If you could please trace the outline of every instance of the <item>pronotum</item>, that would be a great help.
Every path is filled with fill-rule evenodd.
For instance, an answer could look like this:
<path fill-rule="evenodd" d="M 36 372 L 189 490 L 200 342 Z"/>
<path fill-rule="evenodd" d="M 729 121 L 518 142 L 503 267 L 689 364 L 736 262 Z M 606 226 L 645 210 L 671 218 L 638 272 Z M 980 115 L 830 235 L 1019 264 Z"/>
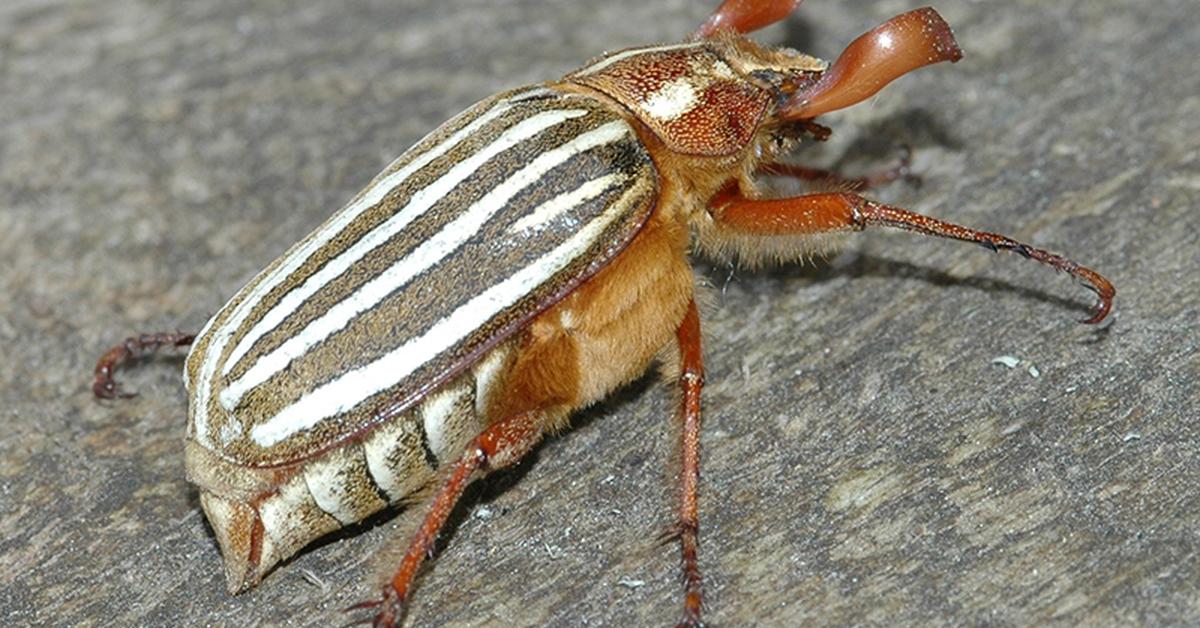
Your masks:
<path fill-rule="evenodd" d="M 780 161 L 803 139 L 824 140 L 830 132 L 814 118 L 862 101 L 909 70 L 962 57 L 949 27 L 931 7 L 903 13 L 857 39 L 831 64 L 789 49 L 761 47 L 743 35 L 785 18 L 801 0 L 726 0 L 687 41 L 608 53 L 562 79 L 508 91 L 483 101 L 447 122 L 400 156 L 344 207 L 248 283 L 197 333 L 151 334 L 130 338 L 100 358 L 93 389 L 100 398 L 122 395 L 112 373 L 125 362 L 166 345 L 191 346 L 183 376 L 190 396 L 185 465 L 223 552 L 229 589 L 235 593 L 255 586 L 271 568 L 314 540 L 434 485 L 435 495 L 392 580 L 368 603 L 379 626 L 399 623 L 415 574 L 467 484 L 479 474 L 512 465 L 577 411 L 644 372 L 657 356 L 672 365 L 681 391 L 681 490 L 675 529 L 681 548 L 684 579 L 683 624 L 699 625 L 702 606 L 697 507 L 702 369 L 700 323 L 688 248 L 744 260 L 803 256 L 822 235 L 882 225 L 1011 251 L 1077 277 L 1100 296 L 1091 324 L 1109 313 L 1115 288 L 1101 275 L 1070 260 L 993 233 L 980 232 L 876 202 L 846 190 L 767 199 L 760 175 L 809 178 L 817 172 Z M 902 167 L 866 183 L 901 177 Z"/>

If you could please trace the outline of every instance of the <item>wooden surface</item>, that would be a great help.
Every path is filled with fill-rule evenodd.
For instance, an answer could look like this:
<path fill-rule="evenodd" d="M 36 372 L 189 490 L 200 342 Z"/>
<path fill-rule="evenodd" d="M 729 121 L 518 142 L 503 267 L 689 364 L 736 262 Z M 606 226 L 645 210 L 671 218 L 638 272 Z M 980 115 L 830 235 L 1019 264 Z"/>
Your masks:
<path fill-rule="evenodd" d="M 1078 325 L 1091 295 L 1068 280 L 1020 259 L 897 233 L 864 233 L 829 261 L 759 272 L 699 266 L 715 297 L 705 311 L 707 374 L 701 549 L 713 622 L 720 625 L 939 623 L 1192 624 L 1200 622 L 1200 431 L 1197 427 L 1200 269 L 1200 19 L 1191 0 L 1033 2 L 939 2 L 967 52 L 963 62 L 919 71 L 847 114 L 830 117 L 836 139 L 805 159 L 858 171 L 888 165 L 900 143 L 913 143 L 924 187 L 894 186 L 877 194 L 888 201 L 1061 251 L 1108 274 L 1119 290 L 1114 323 L 1099 330 Z M 0 6 L 0 397 L 0 614 L 8 625 L 332 625 L 346 620 L 340 609 L 370 596 L 416 516 L 410 509 L 312 547 L 246 595 L 228 596 L 215 542 L 182 471 L 185 400 L 176 357 L 151 362 L 125 378 L 142 396 L 124 403 L 96 403 L 87 388 L 94 357 L 128 332 L 195 329 L 248 278 L 343 203 L 386 163 L 438 123 L 491 92 L 563 74 L 605 49 L 676 39 L 697 25 L 712 6 L 701 0 L 610 1 L 358 0 L 347 3 L 11 0 Z M 584 414 L 519 468 L 473 489 L 448 544 L 419 582 L 410 625 L 667 625 L 678 613 L 677 547 L 656 543 L 674 504 L 670 390 L 649 377 Z M 812 0 L 785 24 L 759 37 L 832 58 L 852 37 L 916 3 Z M 1022 360 L 1014 369 L 992 361 L 1003 355 Z"/>

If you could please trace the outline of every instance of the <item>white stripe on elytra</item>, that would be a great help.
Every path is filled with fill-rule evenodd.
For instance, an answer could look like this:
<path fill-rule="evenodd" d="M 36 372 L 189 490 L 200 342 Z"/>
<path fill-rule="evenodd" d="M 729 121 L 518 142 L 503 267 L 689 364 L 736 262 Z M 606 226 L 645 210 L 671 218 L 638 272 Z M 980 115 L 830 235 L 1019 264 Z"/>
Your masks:
<path fill-rule="evenodd" d="M 576 76 L 584 76 L 596 73 L 612 65 L 617 62 L 639 54 L 666 52 L 681 49 L 706 45 L 704 42 L 690 42 L 688 43 L 674 44 L 652 47 L 631 49 L 616 53 L 603 59 L 592 65 L 584 68 L 575 73 Z"/>
<path fill-rule="evenodd" d="M 293 313 L 311 296 L 375 248 L 385 242 L 422 214 L 480 166 L 494 156 L 539 133 L 568 119 L 585 115 L 586 110 L 556 110 L 536 114 L 510 127 L 494 141 L 469 157 L 459 162 L 440 178 L 412 195 L 407 204 L 388 219 L 361 238 L 350 247 L 307 278 L 302 284 L 285 295 L 242 337 L 226 361 L 222 373 L 227 375 L 258 339 L 277 327 L 286 317 Z"/>
<path fill-rule="evenodd" d="M 558 197 L 551 202 L 544 203 L 512 224 L 506 232 L 514 234 L 531 229 L 539 229 L 579 203 L 583 199 L 589 199 L 594 197 L 600 192 L 626 179 L 627 175 L 619 173 L 613 173 L 589 181 L 574 192 L 574 198 L 570 195 Z"/>
<path fill-rule="evenodd" d="M 315 389 L 294 402 L 269 419 L 251 429 L 251 438 L 261 446 L 268 447 L 314 426 L 324 419 L 348 411 L 366 399 L 390 387 L 471 333 L 500 312 L 530 293 L 533 289 L 564 268 L 590 247 L 605 229 L 623 214 L 626 203 L 618 202 L 608 207 L 603 214 L 586 224 L 567 240 L 534 262 L 478 295 L 441 320 L 426 332 L 370 363 L 343 374 L 338 378 Z"/>
<path fill-rule="evenodd" d="M 596 147 L 610 144 L 627 135 L 630 129 L 625 121 L 614 121 L 582 134 L 559 146 L 541 154 L 529 164 L 495 187 L 408 255 L 389 266 L 387 270 L 366 283 L 269 353 L 262 356 L 240 377 L 221 391 L 219 400 L 227 410 L 232 410 L 246 393 L 285 368 L 294 360 L 350 323 L 357 316 L 373 307 L 421 273 L 435 265 L 461 246 L 474 235 L 519 192 L 537 182 L 548 172 L 576 155 Z M 540 116 L 560 121 L 577 115 L 575 111 L 553 111 L 531 117 L 528 121 L 532 123 Z M 372 232 L 353 247 L 374 238 L 381 243 L 387 238 L 375 237 L 382 228 Z M 544 207 L 556 204 L 553 200 L 536 209 L 533 214 L 545 212 Z M 601 190 L 585 192 L 593 196 Z M 336 266 L 340 258 L 326 266 Z M 321 272 L 309 279 L 317 279 Z"/>
<path fill-rule="evenodd" d="M 248 286 L 249 290 L 230 315 L 214 333 L 205 350 L 205 359 L 196 385 L 192 416 L 198 442 L 211 444 L 208 438 L 208 396 L 217 365 L 231 336 L 239 329 L 252 309 L 262 298 L 296 270 L 318 249 L 330 241 L 365 210 L 375 205 L 394 188 L 402 183 L 416 171 L 452 149 L 485 125 L 510 110 L 512 106 L 507 100 L 500 102 L 439 144 L 414 158 L 412 162 L 380 180 L 333 216 L 308 238 L 269 275 Z M 531 93 L 545 91 L 543 87 L 510 96 L 512 100 Z M 216 315 L 204 327 L 202 334 L 214 325 Z"/>

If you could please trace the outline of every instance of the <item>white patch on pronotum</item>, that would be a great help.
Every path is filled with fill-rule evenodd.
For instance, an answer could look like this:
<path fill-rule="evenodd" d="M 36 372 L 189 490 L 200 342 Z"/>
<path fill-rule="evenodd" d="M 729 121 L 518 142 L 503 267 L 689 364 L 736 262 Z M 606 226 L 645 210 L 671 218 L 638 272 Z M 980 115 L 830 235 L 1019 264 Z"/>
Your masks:
<path fill-rule="evenodd" d="M 251 437 L 261 446 L 268 447 L 296 433 L 310 428 L 326 418 L 348 411 L 358 404 L 385 389 L 463 338 L 488 320 L 526 295 L 547 278 L 560 271 L 591 246 L 610 224 L 619 218 L 625 209 L 624 203 L 618 202 L 608 207 L 605 213 L 585 225 L 569 239 L 534 262 L 478 295 L 441 320 L 424 334 L 407 342 L 374 361 L 348 372 L 310 392 L 269 419 L 251 429 Z"/>
<path fill-rule="evenodd" d="M 699 100 L 697 93 L 687 77 L 680 77 L 663 85 L 646 99 L 644 106 L 647 113 L 655 118 L 666 121 L 677 119 L 693 109 L 698 104 Z"/>
<path fill-rule="evenodd" d="M 342 300 L 274 350 L 258 359 L 253 366 L 220 393 L 220 402 L 228 409 L 235 407 L 245 393 L 282 370 L 312 347 L 346 326 L 357 316 L 373 307 L 418 275 L 439 262 L 476 234 L 483 225 L 523 189 L 537 182 L 548 172 L 581 152 L 616 141 L 627 134 L 629 126 L 622 121 L 614 121 L 592 130 L 540 155 L 529 164 L 502 182 L 408 255 L 362 286 L 353 294 Z M 581 115 L 585 112 L 573 110 L 542 113 L 525 121 L 532 123 L 539 117 L 560 121 Z M 533 126 L 547 125 L 544 120 Z M 371 233 L 364 240 L 373 238 Z"/>

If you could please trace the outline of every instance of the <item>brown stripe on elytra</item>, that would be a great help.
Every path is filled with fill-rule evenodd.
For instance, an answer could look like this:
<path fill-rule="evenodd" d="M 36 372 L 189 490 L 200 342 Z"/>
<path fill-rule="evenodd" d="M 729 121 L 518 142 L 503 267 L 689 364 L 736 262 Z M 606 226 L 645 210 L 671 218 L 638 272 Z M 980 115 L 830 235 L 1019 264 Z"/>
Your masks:
<path fill-rule="evenodd" d="M 245 405 L 266 418 L 299 399 L 311 389 L 341 376 L 355 365 L 371 362 L 413 338 L 417 338 L 448 314 L 550 251 L 580 227 L 586 217 L 599 215 L 620 196 L 636 175 L 642 154 L 632 133 L 622 141 L 578 153 L 524 189 L 458 249 L 376 306 L 353 319 L 345 327 L 291 362 L 290 366 L 243 396 Z M 536 238 L 522 233 L 507 233 L 510 226 L 543 203 L 612 172 L 623 175 L 627 179 L 585 204 L 572 208 L 558 223 L 557 234 L 550 224 Z M 598 125 L 590 116 L 581 118 L 578 125 L 564 124 L 542 145 L 561 145 Z M 512 175 L 513 169 L 505 167 L 484 173 L 491 186 Z"/>
<path fill-rule="evenodd" d="M 230 381 L 235 380 L 253 365 L 255 355 L 268 353 L 299 333 L 312 322 L 413 252 L 416 248 L 441 231 L 467 208 L 532 160 L 542 151 L 546 141 L 555 136 L 572 137 L 598 124 L 598 115 L 592 114 L 567 121 L 519 144 L 496 156 L 457 185 L 422 215 L 354 265 L 352 270 L 326 284 L 271 332 L 255 343 L 254 350 L 230 372 Z M 481 150 L 505 129 L 546 110 L 544 102 L 539 108 L 529 104 L 517 106 L 496 125 L 489 125 L 489 137 L 466 142 L 460 151 L 452 152 L 457 162 Z M 555 100 L 555 108 L 594 109 L 595 105 L 580 98 Z M 446 172 L 427 168 L 420 173 L 432 181 Z M 409 194 L 398 198 L 392 214 L 409 201 Z M 414 186 L 425 187 L 427 181 L 414 182 Z"/>
<path fill-rule="evenodd" d="M 493 237 L 531 210 L 533 196 L 521 196 L 500 211 L 505 215 L 488 224 L 489 240 L 473 242 L 474 249 L 458 251 L 448 258 L 457 262 L 436 265 L 434 271 L 418 279 L 427 289 L 411 284 L 374 308 L 374 315 L 362 316 L 261 385 L 247 393 L 236 413 L 242 424 L 239 436 L 223 448 L 230 458 L 252 466 L 302 458 L 370 432 L 379 416 L 393 416 L 419 402 L 422 397 L 471 365 L 488 350 L 600 268 L 633 238 L 651 211 L 655 189 L 654 166 L 630 129 L 625 137 L 611 143 L 620 147 L 616 156 L 594 158 L 591 150 L 568 159 L 568 168 L 547 173 L 536 185 L 562 185 L 561 190 L 574 190 L 600 173 L 627 177 L 621 189 L 605 191 L 601 201 L 571 207 L 562 219 L 549 222 L 533 238 L 528 234 L 506 234 Z M 353 368 L 370 362 L 365 356 L 379 356 L 415 338 L 467 300 L 519 271 L 535 250 L 548 251 L 566 241 L 590 221 L 612 218 L 611 224 L 569 262 L 566 268 L 547 278 L 455 344 L 419 366 L 395 383 L 337 416 L 327 418 L 266 448 L 249 439 L 249 432 L 321 384 L 342 377 L 354 377 Z M 444 272 L 457 267 L 459 275 Z"/>
<path fill-rule="evenodd" d="M 235 294 L 224 306 L 213 315 L 192 343 L 185 364 L 185 387 L 190 391 L 194 391 L 215 333 L 225 330 L 233 313 L 248 296 L 255 286 L 283 263 L 283 258 L 277 258 L 254 278 L 239 290 Z M 227 344 L 222 354 L 227 354 L 231 346 Z"/>
<path fill-rule="evenodd" d="M 206 352 L 212 337 L 211 333 L 206 333 L 196 338 L 193 342 L 186 357 L 184 367 L 184 384 L 186 389 L 190 392 L 196 390 Z M 188 423 L 190 430 L 192 425 L 190 421 Z M 193 394 L 192 399 L 196 398 Z"/>
<path fill-rule="evenodd" d="M 440 144 L 448 136 L 466 126 L 509 94 L 501 94 L 481 102 L 454 118 L 436 132 L 424 138 L 390 164 L 343 207 L 349 207 L 375 188 L 383 179 L 401 169 Z M 295 244 L 252 279 L 217 313 L 205 334 L 198 338 L 193 347 L 204 345 L 210 340 L 211 332 L 223 328 L 233 310 L 237 308 L 254 287 L 274 273 L 294 251 L 298 250 L 316 235 L 318 229 L 307 237 Z M 335 241 L 335 250 L 342 250 L 360 234 L 388 216 L 379 216 L 379 206 L 388 203 L 386 196 L 379 204 L 364 211 L 358 220 L 352 222 Z M 278 302 L 279 298 L 298 283 L 294 280 L 286 280 L 270 291 L 253 306 L 246 319 L 251 324 L 260 319 L 264 312 Z M 292 273 L 292 277 L 299 277 L 301 281 L 315 270 L 311 264 L 305 264 Z M 226 347 L 227 353 L 248 328 L 244 323 L 236 332 L 231 345 Z M 445 155 L 427 165 L 428 168 L 436 168 L 447 159 Z"/>
<path fill-rule="evenodd" d="M 583 280 L 603 266 L 594 263 L 606 243 L 620 241 L 627 242 L 619 232 L 628 226 L 618 222 L 597 240 L 593 248 L 577 258 L 575 262 L 512 307 L 505 310 L 487 325 L 477 330 L 463 342 L 424 366 L 412 375 L 411 381 L 438 381 L 446 375 L 449 364 L 472 364 L 471 356 L 485 347 L 488 339 L 508 336 L 506 329 L 519 328 L 522 324 L 560 299 Z M 329 423 L 358 414 L 390 416 L 399 399 L 404 399 L 405 390 L 399 387 L 368 399 L 350 412 Z M 653 181 L 641 178 L 634 187 L 623 190 L 624 195 L 619 204 L 635 208 L 640 202 L 649 203 L 654 194 Z"/>
<path fill-rule="evenodd" d="M 533 114 L 534 105 L 526 104 L 517 106 L 493 120 L 450 150 L 409 175 L 403 184 L 393 189 L 375 205 L 365 210 L 325 244 L 312 252 L 296 270 L 266 294 L 255 304 L 227 347 L 222 363 L 244 335 L 289 293 L 304 284 L 306 280 L 395 214 L 406 205 L 415 191 L 425 188 L 446 173 L 457 163 L 486 145 L 505 128 Z M 408 158 L 394 163 L 372 181 L 356 199 L 375 187 L 387 176 L 399 170 L 441 143 L 456 131 L 501 103 L 509 94 L 502 94 L 480 104 L 458 118 L 454 126 L 424 140 L 406 154 Z M 228 374 L 235 378 L 253 365 L 253 356 L 273 348 L 285 341 L 302 324 L 285 320 L 284 324 L 257 340 L 245 357 Z M 348 277 L 357 285 L 374 275 L 368 273 L 360 275 L 359 264 L 370 263 L 373 253 L 356 263 Z M 291 248 L 277 263 L 301 250 L 315 236 L 315 232 Z M 255 278 L 254 283 L 263 281 L 273 269 L 268 269 Z M 344 273 L 330 284 L 345 280 L 348 273 Z"/>
<path fill-rule="evenodd" d="M 334 445 L 346 434 L 346 425 L 369 426 L 381 417 L 392 417 L 410 407 L 445 381 L 481 358 L 493 345 L 488 343 L 504 338 L 531 318 L 561 298 L 586 278 L 604 266 L 597 260 L 610 258 L 624 246 L 612 243 L 627 243 L 643 222 L 617 219 L 592 247 L 565 269 L 549 279 L 513 306 L 506 309 L 463 341 L 419 368 L 395 386 L 372 396 L 345 413 L 322 421 L 309 430 L 298 433 L 273 447 L 270 454 L 295 458 L 307 452 Z M 615 210 L 624 213 L 649 212 L 655 191 L 652 177 L 647 173 L 614 204 Z M 256 450 L 252 444 L 240 439 L 227 448 L 240 459 L 254 459 Z M 382 429 L 390 424 L 390 419 L 377 428 Z"/>

